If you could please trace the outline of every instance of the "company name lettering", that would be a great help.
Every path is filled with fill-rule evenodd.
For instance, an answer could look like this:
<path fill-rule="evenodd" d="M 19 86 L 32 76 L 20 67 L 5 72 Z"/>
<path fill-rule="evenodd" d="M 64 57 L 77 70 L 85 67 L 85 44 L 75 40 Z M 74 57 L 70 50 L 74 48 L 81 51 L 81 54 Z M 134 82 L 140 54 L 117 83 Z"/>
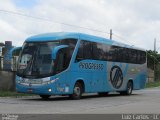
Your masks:
<path fill-rule="evenodd" d="M 80 61 L 79 68 L 86 69 L 94 69 L 103 70 L 103 66 L 104 68 L 103 64 L 93 63 L 87 63 L 81 62 Z"/>

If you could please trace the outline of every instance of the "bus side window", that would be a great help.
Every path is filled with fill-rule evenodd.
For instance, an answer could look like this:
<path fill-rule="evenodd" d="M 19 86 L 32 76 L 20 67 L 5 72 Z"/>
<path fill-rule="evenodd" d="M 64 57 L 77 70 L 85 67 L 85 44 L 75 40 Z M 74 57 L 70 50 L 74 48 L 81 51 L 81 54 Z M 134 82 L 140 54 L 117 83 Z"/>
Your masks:
<path fill-rule="evenodd" d="M 141 61 L 141 64 L 144 64 L 146 61 L 146 53 L 143 51 L 139 52 L 141 53 L 140 57 Z"/>
<path fill-rule="evenodd" d="M 84 59 L 83 56 L 83 44 L 81 40 L 80 45 L 81 46 L 79 46 L 77 54 L 76 59 L 77 62 Z"/>
<path fill-rule="evenodd" d="M 131 61 L 131 50 L 129 48 L 125 48 L 126 55 L 125 56 L 126 59 L 125 60 L 126 63 L 130 63 Z"/>
<path fill-rule="evenodd" d="M 88 59 L 92 59 L 92 46 L 91 42 L 87 41 L 81 41 L 80 44 L 77 54 L 76 59 L 77 62 L 81 60 Z"/>
<path fill-rule="evenodd" d="M 68 53 L 69 55 L 69 49 L 67 48 L 63 48 L 65 49 L 62 49 L 58 52 L 56 62 L 57 63 L 56 66 L 56 73 L 58 73 L 68 68 L 69 64 L 69 60 L 70 62 L 69 58 Z"/>
<path fill-rule="evenodd" d="M 96 60 L 102 60 L 107 61 L 109 56 L 109 52 L 110 46 L 99 43 L 94 43 L 93 41 L 92 45 L 93 45 L 92 49 L 93 53 L 93 59 Z"/>
<path fill-rule="evenodd" d="M 137 56 L 136 50 L 132 49 L 131 48 L 130 61 L 132 63 L 137 63 L 137 58 L 136 60 Z"/>
<path fill-rule="evenodd" d="M 92 43 L 93 47 L 93 59 L 96 60 L 100 60 L 100 50 L 101 46 L 100 45 L 96 43 Z"/>
<path fill-rule="evenodd" d="M 83 53 L 84 57 L 83 55 L 84 59 L 92 59 L 92 46 L 91 42 L 87 41 L 83 41 Z"/>
<path fill-rule="evenodd" d="M 141 52 L 137 50 L 137 64 L 141 64 L 141 53 L 140 55 Z"/>

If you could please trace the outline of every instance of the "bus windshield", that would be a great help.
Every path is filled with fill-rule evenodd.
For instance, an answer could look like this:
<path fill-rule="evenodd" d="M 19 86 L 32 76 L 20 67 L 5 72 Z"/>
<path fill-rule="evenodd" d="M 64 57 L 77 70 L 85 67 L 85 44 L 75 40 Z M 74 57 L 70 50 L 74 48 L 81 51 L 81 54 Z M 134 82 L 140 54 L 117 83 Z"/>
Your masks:
<path fill-rule="evenodd" d="M 34 77 L 32 78 L 46 77 L 51 76 L 54 72 L 55 61 L 51 59 L 51 55 L 52 51 L 53 48 L 59 45 L 69 45 L 70 48 L 71 46 L 71 52 L 73 53 L 74 48 L 76 43 L 74 41 L 74 44 L 70 44 L 73 42 L 69 42 L 72 40 L 58 40 L 60 41 L 46 42 L 39 42 L 33 43 L 35 42 L 29 43 L 25 43 L 23 47 L 22 51 L 19 58 L 18 64 L 17 75 L 24 77 Z M 69 54 L 70 56 L 71 59 L 71 54 Z"/>

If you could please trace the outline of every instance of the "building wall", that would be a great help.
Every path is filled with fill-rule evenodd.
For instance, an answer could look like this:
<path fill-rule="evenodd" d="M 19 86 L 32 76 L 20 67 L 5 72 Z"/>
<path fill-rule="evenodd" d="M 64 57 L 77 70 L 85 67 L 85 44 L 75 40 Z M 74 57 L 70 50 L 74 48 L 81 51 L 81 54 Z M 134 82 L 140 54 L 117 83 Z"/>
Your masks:
<path fill-rule="evenodd" d="M 8 71 L 12 70 L 11 69 L 11 61 L 10 50 L 14 47 L 12 45 L 12 41 L 5 41 L 5 51 L 6 49 L 3 59 L 4 59 L 3 62 L 3 70 Z"/>
<path fill-rule="evenodd" d="M 0 71 L 0 90 L 11 91 L 15 91 L 15 72 Z"/>
<path fill-rule="evenodd" d="M 0 58 L 2 55 L 2 47 L 0 45 Z"/>
<path fill-rule="evenodd" d="M 153 70 L 148 68 L 147 70 L 148 78 L 147 82 L 154 82 L 154 71 Z"/>

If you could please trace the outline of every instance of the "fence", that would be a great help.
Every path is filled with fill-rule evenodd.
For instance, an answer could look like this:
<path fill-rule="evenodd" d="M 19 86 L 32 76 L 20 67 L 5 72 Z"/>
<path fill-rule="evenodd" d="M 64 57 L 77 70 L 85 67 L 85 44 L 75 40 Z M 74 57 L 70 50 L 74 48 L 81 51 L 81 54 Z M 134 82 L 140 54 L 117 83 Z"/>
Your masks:
<path fill-rule="evenodd" d="M 7 71 L 3 71 L 3 57 L 0 57 L 0 90 L 9 91 L 15 91 L 15 77 L 16 73 L 15 72 Z"/>

